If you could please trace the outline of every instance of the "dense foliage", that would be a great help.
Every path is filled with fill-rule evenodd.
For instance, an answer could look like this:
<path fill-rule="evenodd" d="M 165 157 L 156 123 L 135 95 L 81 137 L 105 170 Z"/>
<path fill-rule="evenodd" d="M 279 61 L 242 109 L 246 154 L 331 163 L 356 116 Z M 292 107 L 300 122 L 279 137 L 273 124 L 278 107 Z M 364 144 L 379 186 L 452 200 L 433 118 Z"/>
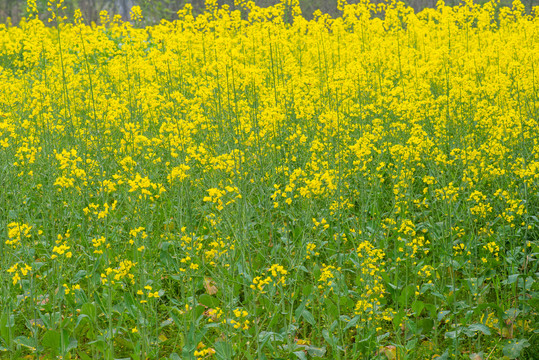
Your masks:
<path fill-rule="evenodd" d="M 142 28 L 143 11 L 134 6 L 129 24 L 102 11 L 100 25 L 86 26 L 78 11 L 72 21 L 63 17 L 61 0 L 50 0 L 47 25 L 37 18 L 35 2 L 28 1 L 30 17 L 17 26 L 0 27 L 0 357 L 178 359 L 435 359 L 532 359 L 538 350 L 539 161 L 538 75 L 539 18 L 516 0 L 511 8 L 500 8 L 495 1 L 479 6 L 469 2 L 456 7 L 439 6 L 416 13 L 402 3 L 338 5 L 344 16 L 335 19 L 317 12 L 313 21 L 303 19 L 296 0 L 287 0 L 267 9 L 239 0 L 234 12 L 208 1 L 205 13 L 195 18 L 189 5 L 178 12 L 179 20 Z"/>

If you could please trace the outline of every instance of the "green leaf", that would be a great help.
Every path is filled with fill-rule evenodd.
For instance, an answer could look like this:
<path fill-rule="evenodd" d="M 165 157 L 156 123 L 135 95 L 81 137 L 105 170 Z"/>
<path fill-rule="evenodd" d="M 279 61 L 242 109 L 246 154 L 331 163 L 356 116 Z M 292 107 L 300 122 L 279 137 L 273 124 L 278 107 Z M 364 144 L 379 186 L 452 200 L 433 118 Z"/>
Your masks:
<path fill-rule="evenodd" d="M 172 257 L 165 248 L 160 251 L 160 260 L 161 264 L 173 269 L 177 272 L 178 272 L 177 264 L 176 263 Z"/>
<path fill-rule="evenodd" d="M 421 328 L 423 334 L 427 334 L 432 331 L 432 329 L 434 325 L 434 321 L 430 318 L 424 318 L 426 319 L 421 319 L 418 323 L 418 327 Z"/>
<path fill-rule="evenodd" d="M 303 311 L 304 311 L 306 306 L 306 302 L 304 300 L 303 304 L 302 302 L 295 311 L 295 316 L 298 320 L 302 315 Z"/>
<path fill-rule="evenodd" d="M 10 332 L 9 328 L 13 327 L 15 324 L 15 318 L 13 314 L 2 314 L 0 317 L 0 334 L 8 344 L 9 343 L 11 342 Z"/>
<path fill-rule="evenodd" d="M 182 354 L 184 357 L 193 358 L 192 354 L 195 350 L 198 344 L 202 339 L 207 332 L 207 328 L 201 328 L 200 331 L 197 331 L 197 325 L 192 323 L 187 334 L 185 338 L 185 344 L 182 350 Z"/>
<path fill-rule="evenodd" d="M 167 319 L 161 322 L 159 326 L 160 329 L 164 327 L 168 326 L 174 323 L 174 320 L 170 318 L 168 319 Z"/>
<path fill-rule="evenodd" d="M 420 315 L 423 310 L 425 306 L 425 304 L 421 301 L 417 300 L 413 302 L 411 307 L 415 314 L 415 316 L 420 316 Z"/>
<path fill-rule="evenodd" d="M 218 306 L 219 304 L 219 300 L 216 298 L 207 294 L 202 294 L 200 297 L 199 295 L 198 302 L 201 304 L 206 306 L 210 308 L 214 308 Z"/>
<path fill-rule="evenodd" d="M 423 284 L 420 288 L 420 294 L 423 294 L 430 290 L 433 290 L 434 288 L 434 284 L 430 283 L 426 284 Z"/>
<path fill-rule="evenodd" d="M 87 315 L 83 314 L 79 314 L 77 318 L 77 320 L 75 324 L 75 329 L 77 329 L 80 327 L 78 326 L 83 326 L 87 324 L 91 324 L 90 319 Z"/>
<path fill-rule="evenodd" d="M 409 299 L 414 295 L 416 290 L 416 286 L 414 285 L 409 285 L 403 288 L 398 299 L 400 304 L 404 306 L 408 304 L 409 303 Z"/>
<path fill-rule="evenodd" d="M 87 272 L 84 270 L 80 270 L 73 276 L 72 283 L 76 283 L 80 281 L 82 279 L 87 275 Z"/>
<path fill-rule="evenodd" d="M 511 340 L 504 346 L 503 351 L 504 355 L 508 357 L 510 359 L 515 359 L 519 357 L 523 349 L 530 346 L 530 343 L 525 339 L 520 339 L 518 340 Z"/>
<path fill-rule="evenodd" d="M 65 350 L 65 352 L 68 352 L 72 350 L 77 348 L 78 346 L 78 341 L 74 338 L 70 338 L 70 341 Z"/>
<path fill-rule="evenodd" d="M 403 319 L 406 314 L 403 310 L 400 310 L 400 311 L 396 313 L 392 320 L 392 322 L 395 327 L 399 327 L 401 324 L 402 319 Z"/>
<path fill-rule="evenodd" d="M 294 354 L 298 359 L 303 360 L 308 360 L 306 355 L 304 351 L 295 351 Z"/>
<path fill-rule="evenodd" d="M 5 328 L 13 327 L 15 324 L 15 316 L 12 314 L 2 314 L 0 318 L 0 327 L 7 327 Z"/>
<path fill-rule="evenodd" d="M 330 315 L 334 318 L 338 318 L 340 314 L 338 308 L 332 300 L 333 299 L 327 298 L 324 303 L 325 303 L 326 309 L 326 314 Z"/>
<path fill-rule="evenodd" d="M 109 316 L 109 311 L 108 306 L 105 305 L 102 299 L 97 292 L 96 294 L 95 292 L 95 300 L 103 314 L 104 314 L 107 316 Z"/>
<path fill-rule="evenodd" d="M 333 335 L 329 333 L 327 329 L 323 329 L 325 330 L 322 330 L 322 334 L 327 343 L 333 347 L 335 347 L 336 343 L 336 341 Z"/>
<path fill-rule="evenodd" d="M 426 303 L 425 305 L 424 303 L 425 308 L 428 312 L 429 316 L 431 319 L 436 318 L 438 309 L 434 304 L 430 304 Z"/>
<path fill-rule="evenodd" d="M 345 330 L 349 329 L 350 328 L 355 326 L 359 320 L 361 318 L 358 316 L 356 316 L 353 318 L 348 322 L 347 323 L 344 329 Z"/>
<path fill-rule="evenodd" d="M 448 310 L 446 311 L 442 311 L 438 313 L 437 318 L 438 322 L 440 322 L 445 316 L 446 315 L 450 313 L 450 311 Z"/>
<path fill-rule="evenodd" d="M 521 289 L 525 288 L 525 290 L 529 291 L 532 287 L 535 282 L 535 281 L 532 277 L 528 277 L 525 279 L 523 278 L 519 279 L 519 280 L 518 284 Z"/>
<path fill-rule="evenodd" d="M 259 339 L 258 341 L 263 344 L 269 341 L 274 342 L 280 342 L 284 339 L 282 335 L 274 332 L 271 332 L 261 331 L 259 335 Z"/>
<path fill-rule="evenodd" d="M 433 359 L 435 360 L 449 360 L 450 358 L 448 350 L 447 350 L 440 356 L 438 356 Z"/>
<path fill-rule="evenodd" d="M 480 324 L 471 324 L 473 325 L 468 326 L 468 330 L 471 331 L 475 332 L 479 331 L 483 333 L 485 335 L 489 335 L 491 334 L 490 330 L 486 325 Z"/>
<path fill-rule="evenodd" d="M 136 301 L 132 294 L 128 292 L 125 292 L 123 297 L 124 299 L 124 304 L 127 311 L 133 318 L 137 318 L 137 308 Z"/>
<path fill-rule="evenodd" d="M 507 285 L 509 285 L 515 283 L 517 281 L 520 274 L 513 274 L 508 276 L 507 280 L 502 281 L 502 284 Z"/>
<path fill-rule="evenodd" d="M 16 344 L 25 347 L 29 349 L 34 350 L 37 348 L 37 343 L 36 345 L 35 339 L 33 339 L 23 336 L 18 336 L 12 341 Z"/>
<path fill-rule="evenodd" d="M 326 348 L 324 347 L 320 348 L 309 346 L 307 349 L 308 355 L 312 357 L 324 357 L 324 356 L 326 352 Z"/>
<path fill-rule="evenodd" d="M 195 318 L 197 318 L 197 325 L 200 320 L 205 310 L 204 306 L 196 306 L 195 309 Z"/>
<path fill-rule="evenodd" d="M 503 317 L 505 319 L 511 319 L 513 320 L 517 318 L 517 317 L 521 312 L 521 310 L 514 308 L 512 308 L 505 311 Z"/>
<path fill-rule="evenodd" d="M 92 360 L 92 358 L 88 355 L 87 354 L 82 352 L 79 352 L 77 353 L 81 360 Z"/>
<path fill-rule="evenodd" d="M 92 322 L 95 322 L 96 318 L 96 307 L 94 303 L 86 303 L 82 305 L 81 310 L 81 314 L 83 314 L 89 317 Z"/>
<path fill-rule="evenodd" d="M 304 310 L 302 313 L 302 317 L 310 324 L 314 326 L 316 322 L 312 313 L 307 310 Z"/>
<path fill-rule="evenodd" d="M 43 338 L 41 342 L 43 346 L 47 349 L 55 351 L 58 351 L 60 347 L 61 343 L 61 336 L 59 332 L 52 330 L 48 330 L 43 336 Z"/>
<path fill-rule="evenodd" d="M 233 355 L 233 350 L 231 344 L 227 342 L 218 341 L 214 345 L 216 353 L 215 354 L 218 360 L 225 360 L 232 359 L 234 354 Z"/>

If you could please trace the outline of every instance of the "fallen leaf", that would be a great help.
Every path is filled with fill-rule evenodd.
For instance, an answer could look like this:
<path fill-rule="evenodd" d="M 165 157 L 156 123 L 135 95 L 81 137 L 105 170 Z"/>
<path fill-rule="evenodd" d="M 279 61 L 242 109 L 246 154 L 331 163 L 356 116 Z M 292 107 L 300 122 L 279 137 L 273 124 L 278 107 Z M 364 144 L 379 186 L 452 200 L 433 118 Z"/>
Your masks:
<path fill-rule="evenodd" d="M 208 277 L 204 277 L 204 287 L 206 291 L 209 295 L 213 295 L 217 293 L 218 291 L 218 289 L 215 282 L 212 278 Z"/>
<path fill-rule="evenodd" d="M 396 346 L 392 345 L 390 345 L 380 348 L 379 353 L 384 355 L 386 356 L 388 360 L 395 360 L 396 358 Z"/>
<path fill-rule="evenodd" d="M 482 351 L 481 353 L 474 353 L 470 355 L 470 360 L 484 360 Z"/>

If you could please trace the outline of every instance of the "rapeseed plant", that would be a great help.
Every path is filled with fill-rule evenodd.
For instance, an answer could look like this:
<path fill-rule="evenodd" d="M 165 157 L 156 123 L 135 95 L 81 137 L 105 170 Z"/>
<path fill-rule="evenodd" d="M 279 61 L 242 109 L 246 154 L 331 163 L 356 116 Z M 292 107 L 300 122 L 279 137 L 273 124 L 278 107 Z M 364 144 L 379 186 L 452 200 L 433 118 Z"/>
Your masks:
<path fill-rule="evenodd" d="M 102 10 L 99 24 L 87 24 L 79 11 L 68 21 L 64 0 L 51 0 L 41 18 L 35 1 L 27 1 L 28 17 L 17 26 L 0 25 L 0 251 L 0 357 L 127 358 L 266 358 L 391 359 L 492 357 L 531 358 L 537 349 L 539 167 L 536 57 L 538 24 L 536 9 L 527 15 L 520 0 L 505 8 L 494 0 L 481 5 L 466 1 L 452 8 L 442 3 L 417 13 L 401 2 L 338 1 L 339 18 L 316 12 L 313 21 L 303 19 L 298 0 L 287 0 L 263 9 L 250 1 L 235 1 L 234 10 L 206 0 L 206 11 L 196 17 L 189 3 L 177 12 L 178 20 L 147 26 L 140 6 L 131 8 L 131 23 Z"/>

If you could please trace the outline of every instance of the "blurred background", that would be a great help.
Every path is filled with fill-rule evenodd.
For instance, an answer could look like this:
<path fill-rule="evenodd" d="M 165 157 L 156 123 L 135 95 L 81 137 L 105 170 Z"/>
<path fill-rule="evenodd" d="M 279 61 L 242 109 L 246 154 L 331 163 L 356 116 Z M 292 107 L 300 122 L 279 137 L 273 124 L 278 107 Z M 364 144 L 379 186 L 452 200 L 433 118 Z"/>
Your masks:
<path fill-rule="evenodd" d="M 156 23 L 161 19 L 174 20 L 177 11 L 187 3 L 191 3 L 196 13 L 200 13 L 204 7 L 205 0 L 65 0 L 66 10 L 68 16 L 72 14 L 75 9 L 81 9 L 85 20 L 89 22 L 99 22 L 99 14 L 100 10 L 106 10 L 111 14 L 120 14 L 124 20 L 128 20 L 130 10 L 132 6 L 137 5 L 141 6 L 146 24 Z M 26 13 L 26 0 L 0 0 L 0 23 L 5 23 L 9 21 L 13 24 L 17 24 Z M 337 0 L 299 0 L 305 18 L 311 18 L 314 11 L 318 9 L 333 16 L 338 16 L 337 5 Z M 435 7 L 436 0 L 403 0 L 406 4 L 419 11 L 427 7 Z M 254 0 L 258 6 L 268 6 L 276 4 L 280 0 Z M 41 14 L 46 14 L 47 0 L 36 0 Z M 527 11 L 531 10 L 537 0 L 521 0 L 526 7 Z M 234 0 L 219 0 L 219 5 L 228 4 L 233 8 Z M 507 6 L 511 4 L 512 0 L 500 0 L 500 5 Z M 446 0 L 447 5 L 457 5 L 460 0 Z M 360 0 L 349 0 L 348 3 L 356 3 Z M 373 0 L 377 4 L 383 0 Z M 479 0 L 478 3 L 484 3 L 486 0 Z"/>

